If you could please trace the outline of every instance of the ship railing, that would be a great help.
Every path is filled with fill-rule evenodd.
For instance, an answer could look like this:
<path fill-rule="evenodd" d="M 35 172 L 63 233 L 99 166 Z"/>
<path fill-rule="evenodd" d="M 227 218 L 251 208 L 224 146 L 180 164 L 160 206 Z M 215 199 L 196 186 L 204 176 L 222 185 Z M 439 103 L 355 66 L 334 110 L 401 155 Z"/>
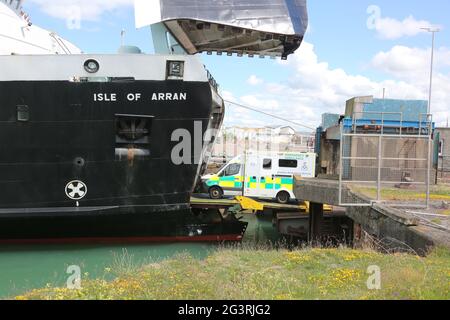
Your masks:
<path fill-rule="evenodd" d="M 217 82 L 208 69 L 205 68 L 207 73 L 208 80 L 210 84 L 215 90 L 217 93 L 219 89 L 219 86 Z"/>

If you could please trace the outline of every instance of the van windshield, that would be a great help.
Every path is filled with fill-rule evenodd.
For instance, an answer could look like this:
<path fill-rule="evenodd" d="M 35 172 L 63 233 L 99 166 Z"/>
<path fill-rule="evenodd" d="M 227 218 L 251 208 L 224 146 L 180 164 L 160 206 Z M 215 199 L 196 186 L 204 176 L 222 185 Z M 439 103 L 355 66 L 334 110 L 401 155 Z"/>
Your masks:
<path fill-rule="evenodd" d="M 240 173 L 241 165 L 242 164 L 235 163 L 234 164 L 230 164 L 222 173 L 222 176 L 232 176 L 236 175 Z"/>
<path fill-rule="evenodd" d="M 217 171 L 219 175 L 223 175 L 223 172 L 222 172 L 228 165 L 228 163 L 226 163 L 222 165 L 218 171 Z"/>

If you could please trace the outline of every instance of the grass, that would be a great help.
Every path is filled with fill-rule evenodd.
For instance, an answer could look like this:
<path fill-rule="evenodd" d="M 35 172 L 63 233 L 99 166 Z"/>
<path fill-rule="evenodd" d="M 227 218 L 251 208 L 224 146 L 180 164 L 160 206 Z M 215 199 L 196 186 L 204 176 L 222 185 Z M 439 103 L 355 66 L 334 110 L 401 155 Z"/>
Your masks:
<path fill-rule="evenodd" d="M 390 201 L 409 201 L 426 200 L 426 193 L 411 189 L 385 188 L 382 189 L 381 195 L 383 200 Z M 430 195 L 430 199 L 434 201 L 450 201 L 450 186 L 444 185 L 437 186 L 431 186 Z M 374 187 L 360 187 L 354 186 L 353 191 L 372 198 L 376 198 L 377 194 L 377 189 Z"/>
<path fill-rule="evenodd" d="M 142 299 L 175 300 L 188 299 L 201 300 L 206 299 L 223 300 L 238 299 L 251 300 L 346 299 L 450 299 L 450 251 L 446 249 L 437 249 L 426 258 L 404 254 L 385 255 L 372 251 L 360 251 L 348 249 L 306 249 L 297 251 L 275 250 L 220 249 L 204 260 L 197 260 L 188 255 L 183 255 L 138 269 L 128 268 L 118 272 L 116 280 L 108 281 L 103 279 L 91 280 L 82 280 L 82 289 L 76 290 L 49 287 L 35 290 L 15 298 L 19 300 L 28 299 L 50 300 L 75 299 L 112 299 L 127 300 Z M 367 290 L 368 267 L 376 265 L 381 269 L 381 290 Z M 108 268 L 107 272 L 115 272 Z"/>

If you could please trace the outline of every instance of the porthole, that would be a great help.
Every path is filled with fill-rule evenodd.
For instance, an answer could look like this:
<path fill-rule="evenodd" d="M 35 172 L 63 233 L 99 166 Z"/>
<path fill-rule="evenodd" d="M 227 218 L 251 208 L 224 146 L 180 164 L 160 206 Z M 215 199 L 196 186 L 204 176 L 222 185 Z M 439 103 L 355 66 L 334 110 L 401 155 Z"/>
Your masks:
<path fill-rule="evenodd" d="M 90 59 L 86 61 L 85 61 L 84 65 L 84 69 L 89 73 L 95 73 L 99 71 L 100 67 L 99 63 L 95 60 L 94 59 Z"/>

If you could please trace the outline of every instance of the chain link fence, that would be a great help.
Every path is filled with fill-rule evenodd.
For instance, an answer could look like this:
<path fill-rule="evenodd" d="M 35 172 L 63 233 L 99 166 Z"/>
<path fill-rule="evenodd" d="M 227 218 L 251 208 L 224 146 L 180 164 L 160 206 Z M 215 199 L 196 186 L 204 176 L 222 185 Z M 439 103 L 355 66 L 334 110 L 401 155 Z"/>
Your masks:
<path fill-rule="evenodd" d="M 430 195 L 432 136 L 432 121 L 431 116 L 423 116 L 423 121 L 415 122 L 404 122 L 401 114 L 387 113 L 380 113 L 373 117 L 379 120 L 366 121 L 356 116 L 342 124 L 341 133 L 341 138 L 339 194 L 340 203 L 344 206 L 370 206 L 375 202 L 389 202 L 398 206 L 417 207 L 424 207 L 428 206 Z"/>
<path fill-rule="evenodd" d="M 450 155 L 446 155 L 442 154 L 439 157 L 438 166 L 437 171 L 438 169 L 437 176 L 438 180 L 443 183 L 450 183 Z"/>

